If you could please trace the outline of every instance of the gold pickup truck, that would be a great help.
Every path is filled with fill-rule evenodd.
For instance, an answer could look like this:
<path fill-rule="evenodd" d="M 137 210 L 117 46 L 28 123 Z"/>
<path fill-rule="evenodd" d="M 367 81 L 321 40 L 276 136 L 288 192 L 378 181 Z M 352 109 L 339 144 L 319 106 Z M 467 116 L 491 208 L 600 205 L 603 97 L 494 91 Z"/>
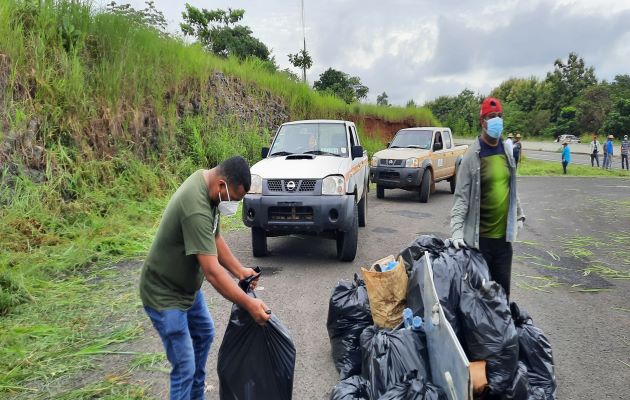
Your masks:
<path fill-rule="evenodd" d="M 377 193 L 377 198 L 384 198 L 385 189 L 401 189 L 419 192 L 419 201 L 425 203 L 429 200 L 429 195 L 435 191 L 435 183 L 444 180 L 449 180 L 452 194 L 455 190 L 457 169 L 468 147 L 467 145 L 455 146 L 450 129 L 443 127 L 417 127 L 403 129 L 397 132 L 388 148 L 375 153 L 371 161 L 370 178 L 372 182 L 376 183 Z"/>

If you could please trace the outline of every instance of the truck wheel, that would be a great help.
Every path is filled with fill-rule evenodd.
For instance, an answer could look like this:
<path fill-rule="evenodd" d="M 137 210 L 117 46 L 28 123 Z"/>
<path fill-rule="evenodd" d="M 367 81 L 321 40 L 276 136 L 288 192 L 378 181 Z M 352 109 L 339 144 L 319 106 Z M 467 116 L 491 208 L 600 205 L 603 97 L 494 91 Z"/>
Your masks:
<path fill-rule="evenodd" d="M 457 168 L 454 172 L 454 175 L 451 177 L 450 182 L 450 188 L 451 194 L 454 194 L 455 192 L 456 186 Z"/>
<path fill-rule="evenodd" d="M 380 185 L 377 184 L 376 186 L 377 192 L 377 198 L 382 199 L 384 198 L 384 187 Z"/>
<path fill-rule="evenodd" d="M 267 254 L 267 236 L 265 230 L 257 227 L 252 227 L 252 248 L 254 257 L 265 257 Z"/>
<path fill-rule="evenodd" d="M 420 187 L 419 194 L 419 201 L 422 203 L 426 203 L 428 202 L 432 184 L 432 174 L 430 169 L 425 169 Z"/>
<path fill-rule="evenodd" d="M 337 249 L 337 257 L 340 261 L 349 262 L 353 261 L 356 255 L 358 240 L 358 219 L 359 215 L 357 206 L 355 204 L 354 210 L 354 214 L 351 228 L 346 232 L 338 232 L 336 241 Z"/>
<path fill-rule="evenodd" d="M 361 227 L 366 227 L 368 208 L 368 198 L 367 193 L 368 192 L 364 193 L 362 199 L 359 201 L 358 206 L 358 226 Z"/>

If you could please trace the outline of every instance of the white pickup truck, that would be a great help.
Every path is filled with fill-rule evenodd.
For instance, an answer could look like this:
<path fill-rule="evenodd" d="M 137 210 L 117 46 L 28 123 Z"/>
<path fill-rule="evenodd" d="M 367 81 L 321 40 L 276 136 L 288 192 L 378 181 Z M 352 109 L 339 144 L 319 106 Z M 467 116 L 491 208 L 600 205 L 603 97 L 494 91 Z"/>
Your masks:
<path fill-rule="evenodd" d="M 267 237 L 295 234 L 319 235 L 335 239 L 337 246 L 337 258 L 342 261 L 352 261 L 356 255 L 358 236 L 358 227 L 366 226 L 369 170 L 367 153 L 360 144 L 356 128 L 353 122 L 333 120 L 306 120 L 286 123 L 279 128 L 270 148 L 262 148 L 262 160 L 251 167 L 252 179 L 251 188 L 243 203 L 243 221 L 246 226 L 251 227 L 253 256 L 260 257 L 267 255 Z"/>

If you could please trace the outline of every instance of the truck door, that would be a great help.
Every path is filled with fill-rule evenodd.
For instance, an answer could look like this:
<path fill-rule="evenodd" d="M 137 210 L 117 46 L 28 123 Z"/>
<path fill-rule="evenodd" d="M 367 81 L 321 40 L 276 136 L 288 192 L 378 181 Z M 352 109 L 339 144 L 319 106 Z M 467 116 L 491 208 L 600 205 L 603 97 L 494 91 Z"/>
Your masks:
<path fill-rule="evenodd" d="M 351 188 L 356 185 L 357 189 L 357 193 L 359 197 L 363 195 L 363 192 L 365 184 L 365 179 L 366 169 L 363 164 L 364 158 L 357 158 L 352 161 L 350 175 Z M 361 145 L 360 144 L 356 130 L 357 129 L 353 126 L 348 127 L 349 135 L 349 139 L 350 147 Z"/>
<path fill-rule="evenodd" d="M 437 180 L 441 179 L 445 174 L 445 163 L 446 159 L 444 151 L 444 141 L 441 132 L 437 131 L 434 134 L 432 153 L 431 157 L 433 166 L 434 175 L 434 179 Z"/>
<path fill-rule="evenodd" d="M 453 148 L 454 148 L 451 132 L 445 129 L 442 133 L 444 146 L 444 154 L 445 158 L 444 165 L 445 163 L 444 173 L 443 177 L 449 177 L 454 174 L 455 164 L 455 160 Z"/>

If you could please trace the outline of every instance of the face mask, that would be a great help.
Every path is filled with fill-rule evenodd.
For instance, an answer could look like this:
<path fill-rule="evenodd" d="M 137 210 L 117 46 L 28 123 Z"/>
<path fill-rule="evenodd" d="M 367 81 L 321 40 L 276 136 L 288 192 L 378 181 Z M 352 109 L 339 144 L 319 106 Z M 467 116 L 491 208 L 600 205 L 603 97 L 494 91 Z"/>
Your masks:
<path fill-rule="evenodd" d="M 488 120 L 487 121 L 487 127 L 486 131 L 489 136 L 495 139 L 497 139 L 500 137 L 503 130 L 503 121 L 501 117 L 495 117 Z"/>
<path fill-rule="evenodd" d="M 232 216 L 236 213 L 238 209 L 239 201 L 231 201 L 230 198 L 229 189 L 226 182 L 226 189 L 228 196 L 228 201 L 222 201 L 221 197 L 221 193 L 219 190 L 219 203 L 218 207 L 221 214 L 225 216 Z"/>

